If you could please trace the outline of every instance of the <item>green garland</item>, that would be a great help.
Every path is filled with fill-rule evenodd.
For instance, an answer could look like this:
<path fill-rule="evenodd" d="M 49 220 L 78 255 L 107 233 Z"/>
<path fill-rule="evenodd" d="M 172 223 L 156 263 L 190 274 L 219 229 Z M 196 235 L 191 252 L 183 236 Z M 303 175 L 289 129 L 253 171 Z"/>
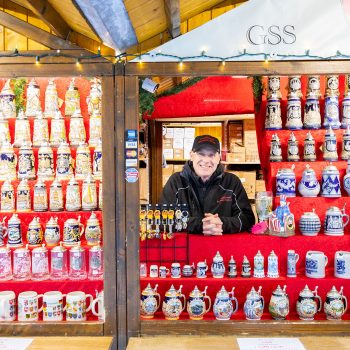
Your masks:
<path fill-rule="evenodd" d="M 23 78 L 21 78 L 12 80 L 13 82 L 13 89 L 15 96 L 15 100 L 16 113 L 17 115 L 20 110 L 24 110 L 25 108 L 26 99 L 25 94 L 24 92 L 27 81 L 27 80 Z"/>
<path fill-rule="evenodd" d="M 256 101 L 261 101 L 264 90 L 265 92 L 265 87 L 262 80 L 262 76 L 254 76 L 253 79 L 252 84 L 254 99 Z"/>

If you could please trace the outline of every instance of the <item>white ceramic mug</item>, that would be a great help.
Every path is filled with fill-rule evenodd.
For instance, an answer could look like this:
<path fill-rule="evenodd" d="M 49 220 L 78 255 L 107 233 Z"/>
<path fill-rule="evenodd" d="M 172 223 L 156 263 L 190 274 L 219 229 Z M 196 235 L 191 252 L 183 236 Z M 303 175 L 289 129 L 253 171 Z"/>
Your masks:
<path fill-rule="evenodd" d="M 142 262 L 141 264 L 140 262 L 140 277 L 147 277 L 147 264 Z"/>
<path fill-rule="evenodd" d="M 97 294 L 97 298 L 93 300 L 91 307 L 92 313 L 96 316 L 97 316 L 100 321 L 105 321 L 105 316 L 104 297 L 104 291 L 101 291 L 101 292 Z M 96 307 L 97 305 L 97 309 L 96 311 Z"/>
<path fill-rule="evenodd" d="M 15 309 L 16 301 L 16 296 L 14 292 L 12 291 L 1 291 L 0 294 L 0 321 L 6 321 L 4 322 L 10 321 L 14 321 L 16 317 Z"/>
<path fill-rule="evenodd" d="M 180 278 L 181 276 L 181 272 L 180 263 L 175 262 L 171 264 L 171 277 L 174 278 Z"/>
<path fill-rule="evenodd" d="M 196 273 L 196 277 L 199 278 L 205 278 L 207 277 L 206 273 L 208 269 L 206 262 L 198 262 L 197 264 Z"/>
<path fill-rule="evenodd" d="M 335 253 L 334 262 L 334 273 L 335 277 L 339 278 L 350 279 L 350 251 L 338 251 Z"/>
<path fill-rule="evenodd" d="M 44 296 L 41 294 L 37 295 L 37 292 L 33 291 L 27 291 L 19 293 L 18 298 L 18 321 L 38 321 L 38 316 L 40 312 L 41 312 L 43 307 L 41 306 L 39 309 L 39 298 Z"/>
<path fill-rule="evenodd" d="M 150 275 L 148 275 L 152 278 L 158 278 L 158 265 L 151 265 L 150 268 Z"/>
<path fill-rule="evenodd" d="M 328 262 L 328 258 L 327 257 L 323 252 L 319 251 L 308 251 L 306 254 L 305 270 L 305 274 L 307 277 L 314 278 L 324 278 L 325 276 L 325 268 Z"/>
<path fill-rule="evenodd" d="M 159 277 L 162 278 L 166 278 L 167 276 L 170 272 L 170 270 L 164 266 L 160 266 L 159 269 Z"/>
<path fill-rule="evenodd" d="M 93 296 L 90 294 L 86 294 L 81 291 L 76 291 L 66 294 L 66 321 L 86 321 L 86 314 L 91 308 L 93 300 Z M 89 307 L 86 307 L 86 299 L 89 298 L 90 302 Z"/>
<path fill-rule="evenodd" d="M 60 291 L 50 291 L 43 294 L 43 321 L 63 321 L 63 313 L 65 309 L 65 307 L 63 307 L 63 299 L 66 295 L 61 293 Z"/>

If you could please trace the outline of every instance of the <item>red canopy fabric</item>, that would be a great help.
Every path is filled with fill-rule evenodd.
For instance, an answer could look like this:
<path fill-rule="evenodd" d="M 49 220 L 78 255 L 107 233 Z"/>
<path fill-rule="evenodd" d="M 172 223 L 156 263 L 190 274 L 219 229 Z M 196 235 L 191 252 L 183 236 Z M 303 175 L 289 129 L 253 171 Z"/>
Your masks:
<path fill-rule="evenodd" d="M 155 103 L 154 107 L 154 111 L 148 119 L 168 118 L 191 117 L 210 116 L 232 114 L 239 114 L 254 113 L 254 105 L 252 85 L 252 78 L 242 77 L 221 76 L 219 77 L 209 77 L 188 88 L 177 94 L 172 95 L 159 98 Z"/>

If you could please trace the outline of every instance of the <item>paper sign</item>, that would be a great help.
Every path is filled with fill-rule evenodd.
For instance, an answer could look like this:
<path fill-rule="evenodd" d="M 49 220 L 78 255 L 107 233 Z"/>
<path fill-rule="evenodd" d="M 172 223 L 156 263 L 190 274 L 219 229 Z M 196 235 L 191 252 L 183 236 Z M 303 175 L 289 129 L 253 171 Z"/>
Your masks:
<path fill-rule="evenodd" d="M 237 338 L 238 345 L 240 350 L 306 350 L 305 348 L 298 338 Z"/>
<path fill-rule="evenodd" d="M 0 338 L 0 349 L 3 350 L 23 350 L 27 349 L 32 342 L 34 340 L 31 338 Z"/>

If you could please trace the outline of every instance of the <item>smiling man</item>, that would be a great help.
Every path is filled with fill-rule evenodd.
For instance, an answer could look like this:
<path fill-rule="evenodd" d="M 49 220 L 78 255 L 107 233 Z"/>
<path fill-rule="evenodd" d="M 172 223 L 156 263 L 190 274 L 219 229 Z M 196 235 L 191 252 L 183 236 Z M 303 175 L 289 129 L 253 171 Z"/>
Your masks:
<path fill-rule="evenodd" d="M 255 219 L 246 193 L 239 178 L 233 174 L 224 172 L 224 168 L 220 163 L 220 144 L 217 138 L 209 135 L 202 135 L 195 138 L 192 149 L 190 154 L 191 158 L 184 166 L 182 172 L 175 173 L 170 177 L 163 190 L 161 203 L 172 204 L 188 204 L 190 216 L 188 224 L 188 232 L 207 235 L 221 235 L 224 233 L 235 233 L 243 231 L 248 231 L 255 222 Z"/>

